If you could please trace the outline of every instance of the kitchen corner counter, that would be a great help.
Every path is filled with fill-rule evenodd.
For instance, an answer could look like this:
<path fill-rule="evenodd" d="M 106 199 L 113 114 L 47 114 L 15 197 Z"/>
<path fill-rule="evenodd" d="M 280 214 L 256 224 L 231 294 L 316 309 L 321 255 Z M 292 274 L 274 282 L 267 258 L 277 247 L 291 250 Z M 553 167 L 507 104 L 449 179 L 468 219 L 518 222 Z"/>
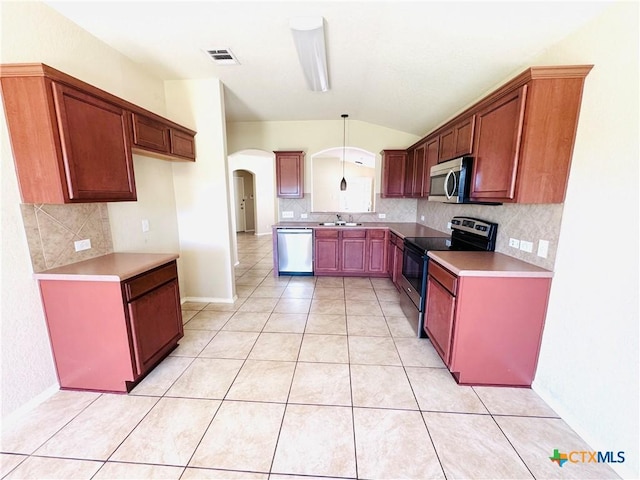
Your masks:
<path fill-rule="evenodd" d="M 429 251 L 428 256 L 459 277 L 469 276 L 482 277 L 503 277 L 550 278 L 553 276 L 553 272 L 500 253 L 490 252 L 460 251 Z"/>
<path fill-rule="evenodd" d="M 121 282 L 177 259 L 179 255 L 175 254 L 133 253 L 113 253 L 80 262 L 40 272 L 34 274 L 34 278 L 38 280 L 94 281 L 111 282 Z"/>

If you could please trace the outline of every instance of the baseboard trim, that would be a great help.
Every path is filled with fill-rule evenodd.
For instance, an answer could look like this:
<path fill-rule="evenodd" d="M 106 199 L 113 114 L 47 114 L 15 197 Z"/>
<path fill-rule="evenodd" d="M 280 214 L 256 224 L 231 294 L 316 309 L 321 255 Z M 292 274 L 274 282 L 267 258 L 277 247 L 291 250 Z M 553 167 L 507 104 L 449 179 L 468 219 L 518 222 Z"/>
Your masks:
<path fill-rule="evenodd" d="M 207 297 L 185 297 L 181 300 L 181 304 L 184 304 L 186 302 L 190 302 L 213 303 L 233 303 L 238 299 L 237 295 L 233 295 L 235 296 L 231 298 Z"/>
<path fill-rule="evenodd" d="M 12 412 L 2 419 L 2 423 L 6 428 L 18 422 L 26 417 L 31 413 L 33 409 L 47 400 L 60 390 L 60 387 L 57 383 L 52 385 Z"/>

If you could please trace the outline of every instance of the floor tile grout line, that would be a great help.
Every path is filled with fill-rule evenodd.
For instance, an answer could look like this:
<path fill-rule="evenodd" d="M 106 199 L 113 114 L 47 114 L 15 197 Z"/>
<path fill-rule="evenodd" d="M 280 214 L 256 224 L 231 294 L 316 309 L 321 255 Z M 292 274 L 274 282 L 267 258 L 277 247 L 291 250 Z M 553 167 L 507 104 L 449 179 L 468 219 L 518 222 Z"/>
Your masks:
<path fill-rule="evenodd" d="M 349 337 L 348 318 L 346 314 L 346 302 L 345 305 L 345 317 L 347 336 L 347 353 L 348 363 L 349 377 L 349 381 L 351 404 L 351 413 L 353 436 L 354 455 L 355 469 L 355 474 L 356 478 L 359 478 L 358 465 L 358 458 L 357 437 L 355 421 L 354 401 L 353 394 L 352 364 L 350 350 Z M 346 295 L 346 289 L 345 291 L 345 297 Z"/>
<path fill-rule="evenodd" d="M 499 424 L 496 420 L 493 415 L 490 415 L 493 421 L 506 440 L 512 448 L 525 467 L 530 473 L 532 478 L 535 479 L 537 478 L 527 463 L 521 455 L 517 448 L 513 444 L 507 435 Z"/>

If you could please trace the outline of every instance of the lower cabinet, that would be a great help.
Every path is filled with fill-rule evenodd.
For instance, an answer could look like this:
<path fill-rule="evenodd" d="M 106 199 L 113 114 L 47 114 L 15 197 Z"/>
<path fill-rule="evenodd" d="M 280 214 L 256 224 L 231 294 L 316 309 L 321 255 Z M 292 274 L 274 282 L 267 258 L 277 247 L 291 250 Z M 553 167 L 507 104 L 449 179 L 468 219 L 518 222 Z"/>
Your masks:
<path fill-rule="evenodd" d="M 387 257 L 387 272 L 389 276 L 398 290 L 402 290 L 400 283 L 402 272 L 402 267 L 404 246 L 403 239 L 391 231 L 389 235 Z"/>
<path fill-rule="evenodd" d="M 127 392 L 165 356 L 175 347 L 183 332 L 176 262 L 173 261 L 124 281 L 60 280 L 39 280 L 44 309 L 56 368 L 61 388 L 68 389 L 119 392 Z"/>
<path fill-rule="evenodd" d="M 353 229 L 349 227 L 339 229 L 315 229 L 314 234 L 314 274 L 318 275 L 387 276 L 387 229 Z"/>
<path fill-rule="evenodd" d="M 459 384 L 470 385 L 530 386 L 535 375 L 551 281 L 547 278 L 519 276 L 493 276 L 490 271 L 487 276 L 457 276 L 431 259 L 429 266 L 425 319 L 425 330 L 436 350 Z"/>

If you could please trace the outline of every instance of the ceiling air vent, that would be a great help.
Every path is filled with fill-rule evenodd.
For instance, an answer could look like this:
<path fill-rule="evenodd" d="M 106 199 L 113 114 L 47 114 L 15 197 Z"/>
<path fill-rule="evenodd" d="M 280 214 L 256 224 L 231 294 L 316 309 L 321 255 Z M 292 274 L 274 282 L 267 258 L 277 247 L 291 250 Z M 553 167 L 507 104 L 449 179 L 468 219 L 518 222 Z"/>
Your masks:
<path fill-rule="evenodd" d="M 212 59 L 217 65 L 238 65 L 239 63 L 237 59 L 229 48 L 221 48 L 217 49 L 206 50 L 206 52 Z"/>

